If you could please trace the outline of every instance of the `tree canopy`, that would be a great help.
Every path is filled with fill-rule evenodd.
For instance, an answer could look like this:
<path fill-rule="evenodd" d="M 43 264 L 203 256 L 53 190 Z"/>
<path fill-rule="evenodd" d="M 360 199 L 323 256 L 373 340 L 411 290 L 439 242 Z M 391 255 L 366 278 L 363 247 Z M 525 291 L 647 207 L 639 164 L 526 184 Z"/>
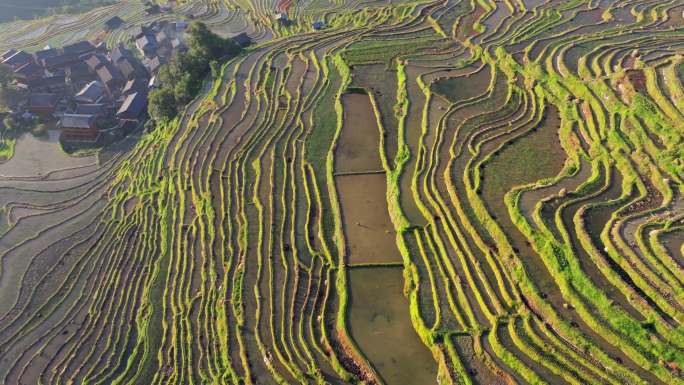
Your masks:
<path fill-rule="evenodd" d="M 188 51 L 176 56 L 167 64 L 161 67 L 158 74 L 158 78 L 161 84 L 161 88 L 151 92 L 149 100 L 149 108 L 150 116 L 156 121 L 166 121 L 172 119 L 182 107 L 195 97 L 202 87 L 202 81 L 211 70 L 211 63 L 230 59 L 238 54 L 242 48 L 230 38 L 223 38 L 210 31 L 204 23 L 198 22 L 192 22 L 188 29 Z"/>
<path fill-rule="evenodd" d="M 0 88 L 4 89 L 7 88 L 13 79 L 13 73 L 9 67 L 2 65 L 0 67 Z"/>
<path fill-rule="evenodd" d="M 171 88 L 167 87 L 157 89 L 150 92 L 149 99 L 149 116 L 156 121 L 164 121 L 176 115 L 177 111 L 177 107 L 174 92 Z"/>

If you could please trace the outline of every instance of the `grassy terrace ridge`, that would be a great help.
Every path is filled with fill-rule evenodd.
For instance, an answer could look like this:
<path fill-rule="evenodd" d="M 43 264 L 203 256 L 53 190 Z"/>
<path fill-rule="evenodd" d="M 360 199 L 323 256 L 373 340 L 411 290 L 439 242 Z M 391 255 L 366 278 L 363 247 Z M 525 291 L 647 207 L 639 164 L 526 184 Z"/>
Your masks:
<path fill-rule="evenodd" d="M 21 138 L 0 140 L 0 384 L 209 384 L 276 385 L 280 384 L 451 385 L 534 384 L 684 385 L 684 47 L 684 7 L 677 1 L 511 0 L 265 2 L 260 0 L 182 1 L 163 14 L 145 15 L 143 2 L 125 0 L 80 14 L 0 24 L 0 51 L 56 46 L 87 38 L 112 45 L 127 41 L 129 27 L 158 20 L 196 19 L 223 37 L 246 32 L 255 42 L 234 57 L 213 65 L 197 96 L 152 129 L 72 162 L 35 158 Z M 102 23 L 115 14 L 124 20 L 122 28 L 104 32 Z M 288 7 L 288 22 L 274 19 L 275 7 Z M 39 161 L 43 171 L 9 169 Z"/>

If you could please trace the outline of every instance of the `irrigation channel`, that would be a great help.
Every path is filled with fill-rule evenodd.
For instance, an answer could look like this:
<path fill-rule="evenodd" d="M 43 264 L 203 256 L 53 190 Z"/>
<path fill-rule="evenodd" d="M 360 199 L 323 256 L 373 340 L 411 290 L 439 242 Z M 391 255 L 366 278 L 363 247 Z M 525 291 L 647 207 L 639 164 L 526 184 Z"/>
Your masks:
<path fill-rule="evenodd" d="M 0 167 L 0 384 L 361 384 L 412 385 L 439 384 L 643 384 L 684 385 L 684 203 L 682 192 L 684 169 L 684 1 L 535 0 L 291 2 L 289 26 L 272 21 L 275 1 L 228 1 L 188 1 L 174 12 L 194 15 L 225 34 L 247 31 L 258 42 L 224 67 L 176 120 L 90 157 L 71 159 L 58 152 L 31 153 L 51 144 L 30 139 L 17 143 L 15 156 Z M 5 46 L 41 45 L 90 28 L 111 12 L 121 12 L 129 26 L 145 19 L 136 9 L 113 5 L 29 34 L 42 21 L 22 22 L 0 28 Z M 121 40 L 124 33 L 114 32 L 103 37 L 109 44 Z M 319 32 L 309 26 L 314 20 L 325 21 Z"/>

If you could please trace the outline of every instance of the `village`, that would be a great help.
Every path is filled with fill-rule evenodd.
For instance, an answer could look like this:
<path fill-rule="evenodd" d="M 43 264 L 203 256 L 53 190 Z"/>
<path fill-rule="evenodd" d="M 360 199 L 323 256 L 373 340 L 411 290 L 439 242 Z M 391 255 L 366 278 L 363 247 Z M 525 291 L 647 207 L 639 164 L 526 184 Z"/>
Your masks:
<path fill-rule="evenodd" d="M 134 26 L 128 30 L 129 40 L 127 44 L 120 43 L 110 49 L 103 43 L 95 43 L 86 40 L 60 47 L 47 46 L 43 49 L 33 53 L 12 49 L 0 54 L 0 64 L 12 73 L 11 85 L 16 95 L 0 114 L 5 130 L 22 127 L 24 131 L 32 130 L 37 126 L 47 129 L 58 129 L 61 146 L 67 151 L 104 146 L 143 128 L 147 120 L 148 93 L 157 86 L 156 76 L 161 66 L 166 63 L 175 55 L 187 50 L 184 36 L 188 23 L 184 21 L 157 21 L 147 25 Z M 105 22 L 106 29 L 118 29 L 123 22 L 119 17 L 113 17 Z"/>

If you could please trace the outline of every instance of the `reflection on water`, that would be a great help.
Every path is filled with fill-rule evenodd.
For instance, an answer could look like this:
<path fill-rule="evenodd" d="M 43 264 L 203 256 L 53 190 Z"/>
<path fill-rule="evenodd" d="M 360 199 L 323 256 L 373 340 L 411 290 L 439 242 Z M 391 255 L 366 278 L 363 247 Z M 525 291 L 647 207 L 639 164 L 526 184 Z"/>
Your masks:
<path fill-rule="evenodd" d="M 390 219 L 386 199 L 386 174 L 364 174 L 362 175 L 351 175 L 337 176 L 335 180 L 338 189 L 343 222 L 343 226 L 348 248 L 348 260 L 349 264 L 364 263 L 378 263 L 401 262 L 402 258 L 396 245 L 396 234 Z"/>
<path fill-rule="evenodd" d="M 335 173 L 350 172 L 376 171 L 382 169 L 379 152 L 380 134 L 373 109 L 368 95 L 351 93 L 343 95 L 341 99 L 344 110 L 344 120 L 343 125 L 335 154 Z"/>
<path fill-rule="evenodd" d="M 367 358 L 387 385 L 427 385 L 436 383 L 437 373 L 437 366 L 429 350 L 421 341 L 411 324 L 408 299 L 403 295 L 403 276 L 401 267 L 366 267 L 350 269 L 350 293 L 349 324 L 352 337 Z"/>

